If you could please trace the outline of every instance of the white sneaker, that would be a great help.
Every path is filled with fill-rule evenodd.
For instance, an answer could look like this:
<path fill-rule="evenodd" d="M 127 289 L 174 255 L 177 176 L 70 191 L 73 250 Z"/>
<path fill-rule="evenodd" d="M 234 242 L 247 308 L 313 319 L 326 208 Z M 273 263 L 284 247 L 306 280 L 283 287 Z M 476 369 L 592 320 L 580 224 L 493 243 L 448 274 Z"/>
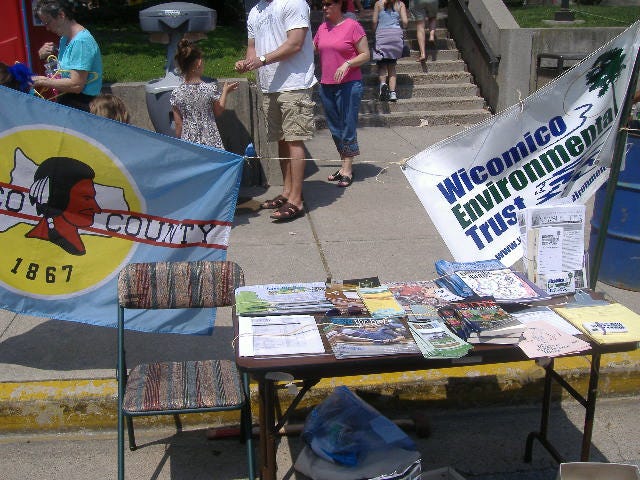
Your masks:
<path fill-rule="evenodd" d="M 398 101 L 397 100 L 397 96 L 395 91 L 391 91 L 389 94 L 389 101 L 394 102 Z"/>

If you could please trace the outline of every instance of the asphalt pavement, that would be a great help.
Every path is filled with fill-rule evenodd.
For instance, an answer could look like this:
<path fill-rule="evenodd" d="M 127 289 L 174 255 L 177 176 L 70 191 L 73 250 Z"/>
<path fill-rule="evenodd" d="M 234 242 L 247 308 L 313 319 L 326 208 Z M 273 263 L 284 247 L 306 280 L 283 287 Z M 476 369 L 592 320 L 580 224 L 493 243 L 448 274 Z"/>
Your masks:
<path fill-rule="evenodd" d="M 278 187 L 243 187 L 227 255 L 243 267 L 247 284 L 351 278 L 377 275 L 383 281 L 435 279 L 435 260 L 453 258 L 401 171 L 400 163 L 428 146 L 465 128 L 450 126 L 364 128 L 359 131 L 362 155 L 356 160 L 353 185 L 342 189 L 325 179 L 340 163 L 328 130 L 319 131 L 307 145 L 309 155 L 304 190 L 305 216 L 287 223 L 273 223 L 268 211 L 258 209 L 260 202 L 281 192 Z M 4 395 L 0 414 L 3 423 L 11 422 L 12 408 L 19 409 L 21 400 L 37 400 L 29 406 L 36 428 L 23 435 L 1 430 L 0 478 L 62 479 L 115 477 L 116 451 L 114 418 L 106 418 L 104 424 L 64 434 L 65 423 L 71 416 L 64 405 L 70 389 L 59 385 L 104 380 L 112 390 L 115 366 L 116 337 L 113 329 L 27 316 L 0 310 L 0 394 Z M 423 470 L 451 465 L 466 478 L 506 480 L 556 479 L 557 466 L 541 448 L 536 448 L 532 465 L 522 463 L 525 433 L 538 427 L 538 405 L 432 410 L 426 412 L 432 422 L 431 437 L 417 440 L 423 456 Z M 154 428 L 139 434 L 144 447 L 127 453 L 128 479 L 184 479 L 207 478 L 226 480 L 246 477 L 244 453 L 235 440 L 208 440 L 202 431 L 197 430 L 175 435 L 172 429 Z M 160 350 L 170 359 L 218 357 L 233 358 L 230 310 L 220 309 L 213 337 L 199 337 L 134 333 L 128 355 L 130 363 L 153 360 Z M 639 403 L 636 397 L 603 399 L 598 406 L 592 460 L 613 462 L 640 459 L 640 439 L 636 431 Z M 554 433 L 569 456 L 575 458 L 581 424 L 579 409 L 565 402 L 554 405 Z M 280 478 L 302 478 L 289 469 L 301 447 L 298 436 L 282 440 L 278 454 Z M 599 283 L 597 288 L 640 314 L 640 294 Z M 52 414 L 43 404 L 58 405 L 59 413 Z M 89 411 L 96 406 L 88 403 L 84 408 Z"/>

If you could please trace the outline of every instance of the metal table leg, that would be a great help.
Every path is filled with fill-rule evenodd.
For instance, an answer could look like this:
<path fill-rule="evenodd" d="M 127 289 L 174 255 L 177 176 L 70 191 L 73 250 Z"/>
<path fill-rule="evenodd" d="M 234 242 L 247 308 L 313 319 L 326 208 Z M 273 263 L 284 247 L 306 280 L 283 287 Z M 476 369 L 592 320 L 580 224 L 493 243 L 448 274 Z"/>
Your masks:
<path fill-rule="evenodd" d="M 259 379 L 259 405 L 260 457 L 260 476 L 261 480 L 275 480 L 276 476 L 276 450 L 274 426 L 275 426 L 274 401 L 275 389 L 274 382 L 266 379 Z"/>

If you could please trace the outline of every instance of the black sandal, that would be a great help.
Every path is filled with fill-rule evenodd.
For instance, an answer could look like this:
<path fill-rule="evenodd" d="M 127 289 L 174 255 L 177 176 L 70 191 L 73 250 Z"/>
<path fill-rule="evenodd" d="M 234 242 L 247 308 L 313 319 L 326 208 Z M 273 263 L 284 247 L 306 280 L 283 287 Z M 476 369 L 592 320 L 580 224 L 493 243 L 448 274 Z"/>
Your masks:
<path fill-rule="evenodd" d="M 328 181 L 339 181 L 342 179 L 342 175 L 340 174 L 340 170 L 337 171 L 328 177 Z"/>
<path fill-rule="evenodd" d="M 337 185 L 339 187 L 347 187 L 351 185 L 353 181 L 353 173 L 352 176 L 341 175 L 343 176 Z"/>

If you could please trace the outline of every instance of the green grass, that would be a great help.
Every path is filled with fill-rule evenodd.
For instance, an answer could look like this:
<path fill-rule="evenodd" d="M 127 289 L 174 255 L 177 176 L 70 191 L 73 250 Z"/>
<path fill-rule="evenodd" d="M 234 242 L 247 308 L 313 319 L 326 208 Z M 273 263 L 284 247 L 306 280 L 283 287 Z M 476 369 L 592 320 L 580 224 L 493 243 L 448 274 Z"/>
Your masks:
<path fill-rule="evenodd" d="M 640 19 L 640 9 L 636 6 L 629 6 L 611 7 L 592 5 L 571 5 L 570 8 L 575 14 L 576 20 L 583 20 L 585 23 L 576 23 L 571 25 L 567 25 L 568 28 L 575 27 L 627 27 Z M 555 13 L 559 10 L 559 6 L 528 6 L 524 7 L 512 3 L 507 6 L 521 28 L 547 28 L 556 26 L 544 23 L 543 20 L 553 20 Z"/>
<path fill-rule="evenodd" d="M 103 59 L 104 81 L 108 83 L 117 82 L 131 82 L 146 81 L 164 76 L 167 51 L 167 45 L 149 42 L 149 36 L 134 25 L 116 28 L 112 26 L 106 28 L 96 25 L 86 24 L 96 39 L 101 49 Z M 203 51 L 205 59 L 205 75 L 213 78 L 244 77 L 254 78 L 253 74 L 240 75 L 235 72 L 234 65 L 237 60 L 244 57 L 247 40 L 245 30 L 241 27 L 217 26 L 215 30 L 209 32 L 207 38 L 198 42 Z"/>

